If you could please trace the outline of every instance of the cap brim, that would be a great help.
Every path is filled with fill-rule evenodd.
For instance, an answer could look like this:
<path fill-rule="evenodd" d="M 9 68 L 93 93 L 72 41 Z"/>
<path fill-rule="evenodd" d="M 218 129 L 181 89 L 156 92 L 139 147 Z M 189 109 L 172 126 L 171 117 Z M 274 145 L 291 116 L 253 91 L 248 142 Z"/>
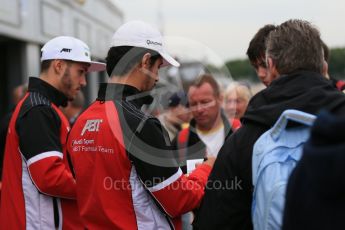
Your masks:
<path fill-rule="evenodd" d="M 106 64 L 104 63 L 91 61 L 90 63 L 89 61 L 90 65 L 88 69 L 88 72 L 93 72 L 104 71 L 106 68 Z"/>
<path fill-rule="evenodd" d="M 172 57 L 167 53 L 163 51 L 159 52 L 159 53 L 163 58 L 163 62 L 162 66 L 164 67 L 165 66 L 173 65 L 171 66 L 179 67 L 180 65 L 180 63 L 178 62 Z"/>

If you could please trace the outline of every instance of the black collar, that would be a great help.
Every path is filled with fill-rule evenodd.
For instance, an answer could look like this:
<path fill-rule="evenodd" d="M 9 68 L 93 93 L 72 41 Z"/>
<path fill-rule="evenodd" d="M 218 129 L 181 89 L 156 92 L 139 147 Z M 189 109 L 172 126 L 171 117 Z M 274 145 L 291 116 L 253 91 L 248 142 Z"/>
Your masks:
<path fill-rule="evenodd" d="M 37 92 L 41 94 L 57 106 L 61 106 L 63 107 L 67 106 L 68 99 L 64 94 L 48 83 L 39 78 L 35 77 L 30 77 L 29 80 L 29 84 L 28 91 L 31 92 Z"/>
<path fill-rule="evenodd" d="M 97 100 L 101 101 L 112 100 L 124 100 L 129 101 L 135 104 L 139 107 L 140 107 L 145 104 L 151 104 L 153 100 L 153 97 L 151 96 L 149 91 L 147 92 L 142 92 L 140 91 L 136 88 L 132 86 L 123 84 L 109 83 L 101 83 L 100 86 Z"/>

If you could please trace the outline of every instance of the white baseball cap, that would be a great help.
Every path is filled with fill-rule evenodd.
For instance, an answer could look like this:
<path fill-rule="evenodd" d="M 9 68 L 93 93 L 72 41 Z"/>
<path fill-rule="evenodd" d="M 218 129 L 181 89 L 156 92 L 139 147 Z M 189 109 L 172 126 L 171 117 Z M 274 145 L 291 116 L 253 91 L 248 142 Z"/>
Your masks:
<path fill-rule="evenodd" d="M 77 62 L 82 62 L 89 63 L 90 65 L 87 72 L 101 71 L 105 70 L 106 66 L 104 63 L 91 61 L 90 55 L 91 56 L 89 47 L 82 41 L 73 37 L 67 36 L 61 36 L 53 38 L 49 41 L 43 46 L 41 50 L 42 52 L 41 61 L 58 59 L 69 60 Z"/>
<path fill-rule="evenodd" d="M 164 47 L 162 34 L 157 29 L 146 23 L 142 21 L 131 21 L 122 25 L 115 33 L 112 38 L 111 47 L 126 46 L 140 47 L 149 49 L 153 50 L 157 52 L 162 56 L 163 60 L 163 66 L 172 65 L 177 67 L 181 65 L 172 57 L 172 56 L 168 54 Z"/>

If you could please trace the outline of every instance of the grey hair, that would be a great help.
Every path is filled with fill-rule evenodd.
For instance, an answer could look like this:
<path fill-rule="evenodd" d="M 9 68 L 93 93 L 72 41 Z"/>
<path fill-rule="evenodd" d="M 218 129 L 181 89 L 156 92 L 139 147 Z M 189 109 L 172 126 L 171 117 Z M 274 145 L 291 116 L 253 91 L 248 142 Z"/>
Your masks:
<path fill-rule="evenodd" d="M 270 33 L 266 41 L 266 59 L 271 58 L 279 74 L 289 74 L 299 70 L 305 70 L 322 73 L 324 56 L 323 56 L 322 41 L 318 29 L 308 22 L 303 20 L 288 20 L 280 25 Z"/>

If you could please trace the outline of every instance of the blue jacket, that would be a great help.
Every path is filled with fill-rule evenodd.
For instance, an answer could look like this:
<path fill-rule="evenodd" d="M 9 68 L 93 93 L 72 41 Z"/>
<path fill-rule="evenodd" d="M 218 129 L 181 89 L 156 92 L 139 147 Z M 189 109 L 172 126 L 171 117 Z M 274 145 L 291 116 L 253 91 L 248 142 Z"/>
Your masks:
<path fill-rule="evenodd" d="M 345 134 L 345 117 L 336 117 L 327 113 L 322 113 L 318 118 L 314 124 L 311 131 L 311 137 L 305 145 L 303 155 L 290 177 L 286 194 L 286 203 L 283 224 L 283 230 L 328 229 L 345 229 Z"/>
<path fill-rule="evenodd" d="M 253 183 L 254 189 L 252 208 L 252 214 L 254 229 L 259 230 L 270 230 L 281 229 L 285 200 L 285 194 L 287 182 L 292 171 L 301 157 L 303 146 L 309 137 L 310 127 L 315 119 L 314 115 L 295 110 L 285 110 L 274 126 L 262 135 L 257 141 L 254 146 L 252 162 Z M 287 126 L 292 123 L 293 125 Z"/>

